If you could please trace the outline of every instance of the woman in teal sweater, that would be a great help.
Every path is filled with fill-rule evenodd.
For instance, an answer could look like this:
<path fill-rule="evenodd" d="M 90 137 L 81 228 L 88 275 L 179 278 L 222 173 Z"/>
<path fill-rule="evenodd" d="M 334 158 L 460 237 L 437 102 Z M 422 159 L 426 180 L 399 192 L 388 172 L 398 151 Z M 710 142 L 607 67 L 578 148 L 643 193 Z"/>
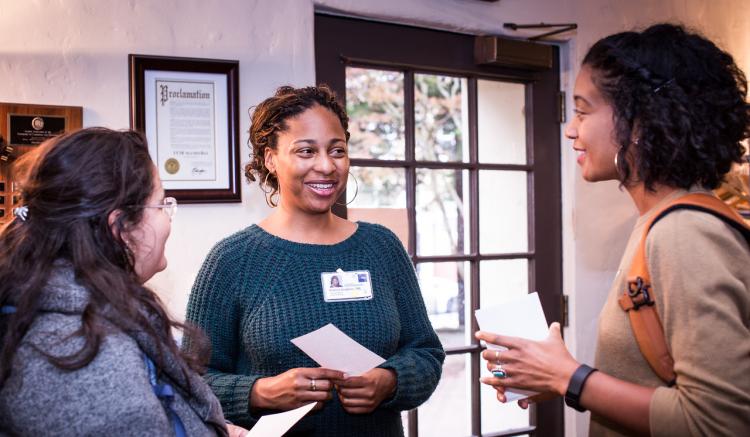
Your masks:
<path fill-rule="evenodd" d="M 396 235 L 380 225 L 352 222 L 334 215 L 330 209 L 345 189 L 349 169 L 347 115 L 330 90 L 325 86 L 296 89 L 285 86 L 255 108 L 251 124 L 252 160 L 244 172 L 250 181 L 260 180 L 267 189 L 268 203 L 278 207 L 269 217 L 223 240 L 208 255 L 193 287 L 186 318 L 206 330 L 213 348 L 206 379 L 220 400 L 228 420 L 250 427 L 263 415 L 292 409 L 317 400 L 316 410 L 293 427 L 289 435 L 330 436 L 403 436 L 400 411 L 414 408 L 426 401 L 438 384 L 445 355 L 438 338 L 430 325 L 412 264 Z M 321 367 L 289 341 L 331 322 L 352 338 L 387 360 L 380 366 L 357 377 Z M 368 271 L 371 290 L 363 297 L 329 292 L 332 272 Z"/>

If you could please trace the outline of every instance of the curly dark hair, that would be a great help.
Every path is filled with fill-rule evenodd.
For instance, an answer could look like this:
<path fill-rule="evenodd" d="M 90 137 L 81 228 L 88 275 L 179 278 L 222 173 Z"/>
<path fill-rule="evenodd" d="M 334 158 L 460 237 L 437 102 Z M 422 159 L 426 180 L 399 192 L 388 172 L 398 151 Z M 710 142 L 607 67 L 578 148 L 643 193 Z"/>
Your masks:
<path fill-rule="evenodd" d="M 343 106 L 339 102 L 335 93 L 325 84 L 313 87 L 294 88 L 290 86 L 283 86 L 278 88 L 273 96 L 265 100 L 255 107 L 251 119 L 249 145 L 252 150 L 250 156 L 251 160 L 245 167 L 245 176 L 249 183 L 258 180 L 269 188 L 266 199 L 270 206 L 276 206 L 273 197 L 279 190 L 278 179 L 268 169 L 265 164 L 265 153 L 266 147 L 276 151 L 278 134 L 289 129 L 285 121 L 300 114 L 316 105 L 329 109 L 337 116 L 345 132 L 347 142 L 350 137 L 348 126 L 349 119 Z"/>
<path fill-rule="evenodd" d="M 621 147 L 618 153 L 618 169 L 622 183 L 641 182 L 651 191 L 656 184 L 682 188 L 698 185 L 708 188 L 717 187 L 734 162 L 739 162 L 744 152 L 741 142 L 748 137 L 749 106 L 746 102 L 747 84 L 745 76 L 735 63 L 732 56 L 701 35 L 674 24 L 658 24 L 639 32 L 623 32 L 603 38 L 590 48 L 582 64 L 591 68 L 594 83 L 613 108 L 616 144 Z"/>
<path fill-rule="evenodd" d="M 134 252 L 123 242 L 122 233 L 142 221 L 144 207 L 154 187 L 153 166 L 144 135 L 134 131 L 118 131 L 102 128 L 88 128 L 50 140 L 20 160 L 21 201 L 28 209 L 27 220 L 13 220 L 0 231 L 0 305 L 16 306 L 16 313 L 0 317 L 0 387 L 10 374 L 15 353 L 39 311 L 40 294 L 59 262 L 67 263 L 74 271 L 76 281 L 88 289 L 91 297 L 83 312 L 81 329 L 75 334 L 83 340 L 81 349 L 69 356 L 46 356 L 50 362 L 61 369 L 72 370 L 84 367 L 95 358 L 112 323 L 125 332 L 144 331 L 158 347 L 160 355 L 168 351 L 180 358 L 181 371 L 202 370 L 208 356 L 208 341 L 198 330 L 170 319 L 157 295 L 138 281 L 134 266 Z M 172 339 L 171 328 L 181 328 L 194 339 L 192 352 L 180 351 Z M 113 211 L 120 211 L 111 225 L 108 218 Z"/>

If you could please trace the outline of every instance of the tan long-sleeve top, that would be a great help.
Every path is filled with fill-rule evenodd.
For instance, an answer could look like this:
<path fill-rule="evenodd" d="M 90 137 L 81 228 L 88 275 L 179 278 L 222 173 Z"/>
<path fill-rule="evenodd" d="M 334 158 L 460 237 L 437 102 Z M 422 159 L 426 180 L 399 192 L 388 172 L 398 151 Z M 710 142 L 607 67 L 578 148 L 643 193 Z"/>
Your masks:
<path fill-rule="evenodd" d="M 750 435 L 750 253 L 746 241 L 736 230 L 710 214 L 687 210 L 678 210 L 661 219 L 651 230 L 647 239 L 647 262 L 656 296 L 656 305 L 662 321 L 668 346 L 675 361 L 676 385 L 668 388 L 653 372 L 639 351 L 627 315 L 619 306 L 617 300 L 624 289 L 628 269 L 647 220 L 661 204 L 639 218 L 632 233 L 599 321 L 599 334 L 595 365 L 602 371 L 615 377 L 645 386 L 658 387 L 650 403 L 650 427 L 652 436 L 731 436 Z M 590 436 L 613 436 L 630 435 L 621 428 L 593 414 L 590 429 Z M 685 192 L 681 191 L 667 198 L 664 203 Z"/>

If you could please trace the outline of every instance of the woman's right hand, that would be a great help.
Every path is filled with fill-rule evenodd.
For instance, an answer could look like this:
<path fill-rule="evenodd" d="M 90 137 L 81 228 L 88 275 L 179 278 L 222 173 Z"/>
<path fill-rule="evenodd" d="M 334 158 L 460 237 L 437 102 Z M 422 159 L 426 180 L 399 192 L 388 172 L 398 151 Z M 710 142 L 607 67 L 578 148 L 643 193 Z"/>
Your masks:
<path fill-rule="evenodd" d="M 319 402 L 316 409 L 321 407 L 323 402 L 331 399 L 334 384 L 344 379 L 344 372 L 321 368 L 295 368 L 273 377 L 260 378 L 256 381 L 250 395 L 250 408 L 281 410 L 289 410 L 300 407 L 311 402 Z"/>

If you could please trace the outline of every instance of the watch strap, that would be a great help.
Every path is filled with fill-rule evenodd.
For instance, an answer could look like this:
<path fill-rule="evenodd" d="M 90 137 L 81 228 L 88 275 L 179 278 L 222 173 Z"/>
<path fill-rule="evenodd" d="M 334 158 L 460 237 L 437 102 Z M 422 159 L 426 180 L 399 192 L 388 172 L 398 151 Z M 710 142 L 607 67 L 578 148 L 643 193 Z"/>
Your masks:
<path fill-rule="evenodd" d="M 580 405 L 580 396 L 586 381 L 591 374 L 598 370 L 585 364 L 581 364 L 572 375 L 565 395 L 565 403 L 570 407 L 575 409 L 580 412 L 586 411 L 586 409 Z"/>

